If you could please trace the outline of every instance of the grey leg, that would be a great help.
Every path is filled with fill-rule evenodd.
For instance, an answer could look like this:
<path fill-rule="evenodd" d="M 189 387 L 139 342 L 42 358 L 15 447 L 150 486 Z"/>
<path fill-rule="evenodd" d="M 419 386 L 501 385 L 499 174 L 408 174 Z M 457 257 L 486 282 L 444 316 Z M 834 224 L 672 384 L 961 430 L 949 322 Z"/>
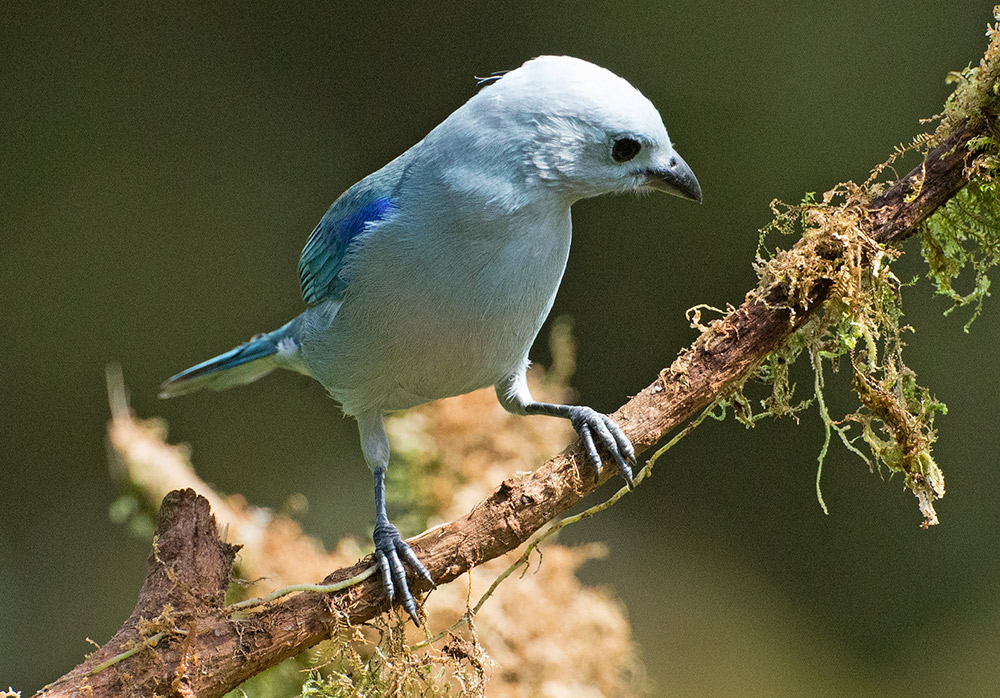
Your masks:
<path fill-rule="evenodd" d="M 569 419 L 583 440 L 587 454 L 599 476 L 602 468 L 602 460 L 597 449 L 598 444 L 604 447 L 614 459 L 618 469 L 630 489 L 634 486 L 631 469 L 637 464 L 633 446 L 622 430 L 610 417 L 585 406 L 562 405 L 538 402 L 533 399 L 528 389 L 525 377 L 526 361 L 520 369 L 495 386 L 497 395 L 503 407 L 513 414 L 555 416 Z"/>
<path fill-rule="evenodd" d="M 379 567 L 384 591 L 391 607 L 397 593 L 401 603 L 416 625 L 420 625 L 415 602 L 408 586 L 403 560 L 418 574 L 433 586 L 434 582 L 429 572 L 402 537 L 397 528 L 389 521 L 385 499 L 385 475 L 388 458 L 388 439 L 385 433 L 381 415 L 358 419 L 362 440 L 362 446 L 366 459 L 373 468 L 375 489 L 376 521 L 373 536 L 375 547 L 374 557 Z"/>

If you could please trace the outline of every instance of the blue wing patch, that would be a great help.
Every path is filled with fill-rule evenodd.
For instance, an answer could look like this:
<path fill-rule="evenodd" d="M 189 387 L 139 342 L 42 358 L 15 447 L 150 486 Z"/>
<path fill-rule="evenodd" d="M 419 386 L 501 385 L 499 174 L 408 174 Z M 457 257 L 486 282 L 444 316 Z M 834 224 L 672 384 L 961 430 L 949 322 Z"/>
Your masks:
<path fill-rule="evenodd" d="M 299 264 L 299 276 L 303 298 L 310 307 L 328 299 L 338 300 L 344 296 L 346 284 L 340 275 L 344 259 L 352 242 L 372 224 L 385 218 L 394 206 L 391 198 L 375 196 L 372 191 L 348 192 L 334 203 L 313 231 L 303 250 Z"/>

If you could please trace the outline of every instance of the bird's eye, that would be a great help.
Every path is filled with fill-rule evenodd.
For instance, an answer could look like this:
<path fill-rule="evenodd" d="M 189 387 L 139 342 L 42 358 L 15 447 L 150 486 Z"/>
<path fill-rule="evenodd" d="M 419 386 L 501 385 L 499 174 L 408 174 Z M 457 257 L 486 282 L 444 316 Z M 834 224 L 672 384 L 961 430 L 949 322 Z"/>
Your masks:
<path fill-rule="evenodd" d="M 625 137 L 619 139 L 614 142 L 612 150 L 612 156 L 615 161 L 621 163 L 632 160 L 641 150 L 641 146 L 640 142 L 632 138 Z"/>

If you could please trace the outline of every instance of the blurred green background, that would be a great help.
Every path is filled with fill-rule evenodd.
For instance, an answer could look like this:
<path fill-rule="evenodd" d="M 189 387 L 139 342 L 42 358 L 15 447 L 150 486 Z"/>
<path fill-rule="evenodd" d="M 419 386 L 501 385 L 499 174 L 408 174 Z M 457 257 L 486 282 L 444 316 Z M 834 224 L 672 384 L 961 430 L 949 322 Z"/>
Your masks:
<path fill-rule="evenodd" d="M 129 538 L 107 518 L 115 494 L 106 471 L 104 365 L 120 360 L 138 414 L 166 416 L 174 439 L 191 442 L 200 474 L 225 492 L 242 492 L 255 504 L 277 506 L 293 491 L 310 497 L 304 528 L 331 544 L 347 533 L 366 537 L 372 524 L 370 482 L 354 429 L 316 383 L 289 374 L 231 392 L 158 402 L 160 380 L 300 312 L 297 256 L 313 225 L 340 192 L 414 143 L 476 90 L 473 76 L 513 67 L 540 53 L 567 53 L 591 60 L 626 77 L 659 107 L 678 150 L 693 167 L 706 193 L 703 207 L 665 196 L 589 200 L 576 206 L 574 250 L 553 314 L 572 314 L 579 343 L 578 387 L 581 401 L 607 411 L 651 381 L 693 337 L 683 311 L 696 303 L 738 303 L 756 279 L 750 266 L 771 198 L 794 201 L 846 179 L 861 179 L 944 103 L 946 73 L 982 56 L 991 3 L 964 1 L 908 3 L 616 3 L 510 2 L 493 6 L 464 3 L 5 3 L 0 13 L 0 114 L 6 135 L 0 140 L 0 335 L 3 349 L 0 436 L 0 684 L 30 693 L 70 668 L 88 651 L 87 636 L 103 643 L 129 614 L 144 573 L 148 542 Z M 995 369 L 999 310 L 992 303 L 967 336 L 923 281 L 904 292 L 909 320 L 918 330 L 909 340 L 909 364 L 948 406 L 936 452 L 949 484 L 938 528 L 922 531 L 916 502 L 898 479 L 883 481 L 835 445 L 824 471 L 825 517 L 814 498 L 815 460 L 823 434 L 816 414 L 747 429 L 709 422 L 669 454 L 654 478 L 610 512 L 568 531 L 568 540 L 606 540 L 612 554 L 584 569 L 588 582 L 611 585 L 627 608 L 657 696 L 979 696 L 995 694 L 1000 676 L 1000 605 L 995 411 L 1000 380 Z M 832 410 L 849 412 L 855 404 L 842 377 L 827 391 Z M 902 279 L 922 272 L 914 240 L 896 271 Z"/>

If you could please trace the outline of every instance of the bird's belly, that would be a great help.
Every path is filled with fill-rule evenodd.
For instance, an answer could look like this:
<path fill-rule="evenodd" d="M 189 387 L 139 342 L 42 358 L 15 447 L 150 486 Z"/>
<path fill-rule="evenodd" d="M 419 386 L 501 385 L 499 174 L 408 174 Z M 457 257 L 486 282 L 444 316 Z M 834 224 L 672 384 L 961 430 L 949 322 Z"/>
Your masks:
<path fill-rule="evenodd" d="M 348 297 L 330 322 L 311 322 L 302 346 L 309 373 L 322 383 L 348 414 L 404 409 L 436 399 L 458 395 L 498 383 L 516 369 L 530 347 L 548 313 L 561 275 L 557 273 L 545 283 L 534 284 L 534 290 L 494 288 L 490 294 L 434 293 L 440 289 L 425 288 L 389 298 L 376 298 L 374 293 L 354 298 Z"/>
<path fill-rule="evenodd" d="M 323 347 L 323 367 L 318 370 L 310 366 L 310 373 L 318 378 L 351 415 L 374 409 L 382 411 L 400 410 L 437 399 L 462 394 L 497 383 L 514 370 L 529 348 L 544 318 L 541 309 L 529 317 L 514 315 L 479 316 L 437 312 L 432 308 L 416 307 L 400 304 L 383 316 L 388 322 L 360 323 L 346 316 L 343 323 L 335 323 Z"/>

